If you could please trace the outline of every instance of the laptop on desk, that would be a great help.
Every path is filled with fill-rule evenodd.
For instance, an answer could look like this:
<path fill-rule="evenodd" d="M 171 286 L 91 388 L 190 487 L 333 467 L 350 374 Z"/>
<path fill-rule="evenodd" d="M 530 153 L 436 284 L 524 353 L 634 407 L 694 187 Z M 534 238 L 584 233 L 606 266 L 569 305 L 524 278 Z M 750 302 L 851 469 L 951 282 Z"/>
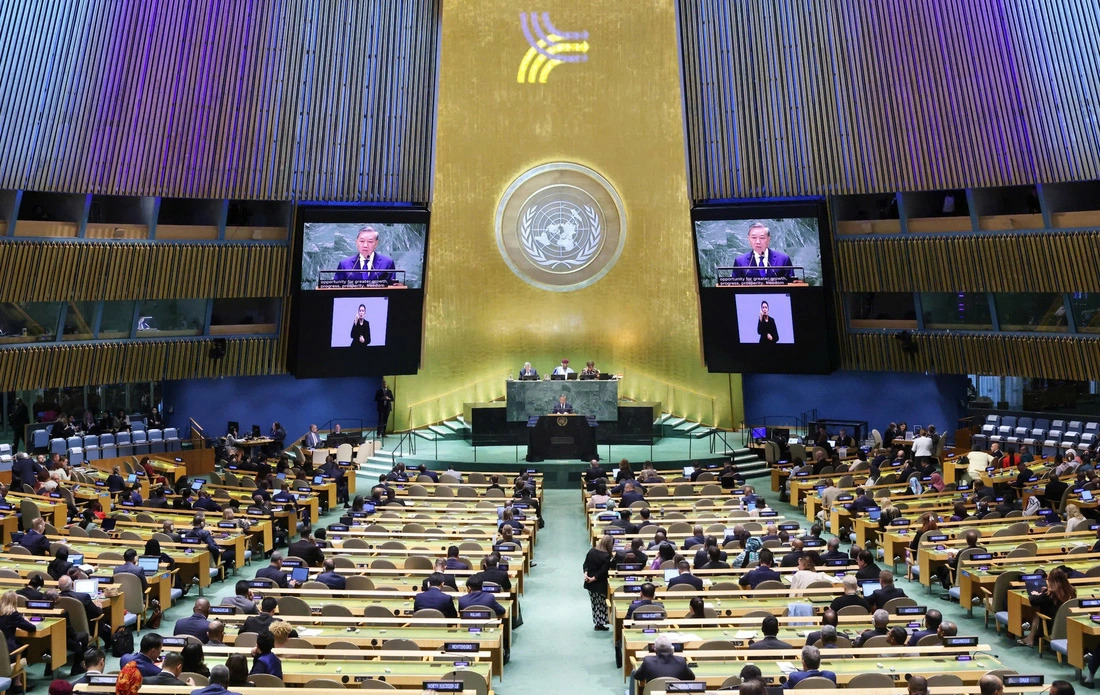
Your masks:
<path fill-rule="evenodd" d="M 158 572 L 160 559 L 159 556 L 139 556 L 138 560 L 138 564 L 147 578 L 154 575 Z"/>

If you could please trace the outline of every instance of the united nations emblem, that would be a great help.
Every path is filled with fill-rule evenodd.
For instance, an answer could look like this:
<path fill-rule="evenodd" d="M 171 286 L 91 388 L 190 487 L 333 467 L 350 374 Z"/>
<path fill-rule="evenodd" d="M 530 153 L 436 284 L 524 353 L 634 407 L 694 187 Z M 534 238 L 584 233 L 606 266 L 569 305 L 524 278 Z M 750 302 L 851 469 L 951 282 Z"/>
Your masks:
<path fill-rule="evenodd" d="M 569 291 L 590 285 L 605 275 L 619 258 L 625 241 L 625 216 L 620 198 L 608 181 L 591 169 L 571 163 L 553 163 L 537 167 L 523 174 L 508 188 L 499 205 L 496 218 L 496 238 L 501 255 L 514 273 L 533 286 L 555 291 Z"/>

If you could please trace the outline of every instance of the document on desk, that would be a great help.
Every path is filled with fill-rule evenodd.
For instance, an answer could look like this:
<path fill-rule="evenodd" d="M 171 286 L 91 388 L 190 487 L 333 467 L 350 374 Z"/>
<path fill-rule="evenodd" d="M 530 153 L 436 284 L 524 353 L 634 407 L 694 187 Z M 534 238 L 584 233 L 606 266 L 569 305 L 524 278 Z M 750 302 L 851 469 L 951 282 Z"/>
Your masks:
<path fill-rule="evenodd" d="M 740 630 L 735 632 L 734 637 L 737 639 L 742 640 L 755 639 L 757 635 L 757 632 L 752 630 Z"/>
<path fill-rule="evenodd" d="M 794 663 L 786 661 L 781 661 L 777 663 L 778 668 L 784 673 L 790 673 L 799 669 Z"/>

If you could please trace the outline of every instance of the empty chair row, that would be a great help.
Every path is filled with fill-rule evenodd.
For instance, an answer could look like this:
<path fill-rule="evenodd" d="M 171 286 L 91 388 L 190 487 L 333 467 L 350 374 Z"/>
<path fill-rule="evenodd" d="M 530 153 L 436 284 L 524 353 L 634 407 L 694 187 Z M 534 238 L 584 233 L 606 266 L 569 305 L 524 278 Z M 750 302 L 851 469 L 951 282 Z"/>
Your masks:
<path fill-rule="evenodd" d="M 162 430 L 158 429 L 143 430 L 113 434 L 74 436 L 66 439 L 54 438 L 49 440 L 49 452 L 68 456 L 72 465 L 79 465 L 86 461 L 134 455 L 146 455 L 180 450 L 181 444 L 176 427 Z"/>

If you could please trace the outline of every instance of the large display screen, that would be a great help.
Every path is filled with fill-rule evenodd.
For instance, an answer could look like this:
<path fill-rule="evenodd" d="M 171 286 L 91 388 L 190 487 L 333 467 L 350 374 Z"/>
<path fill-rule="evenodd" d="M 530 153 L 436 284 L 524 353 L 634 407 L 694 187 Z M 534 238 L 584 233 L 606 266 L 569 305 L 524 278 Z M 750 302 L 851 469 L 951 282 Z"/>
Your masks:
<path fill-rule="evenodd" d="M 422 285 L 427 229 L 427 223 L 382 222 L 365 218 L 361 221 L 343 222 L 311 221 L 303 223 L 303 243 L 300 286 L 302 290 L 395 286 L 420 289 Z"/>
<path fill-rule="evenodd" d="M 827 298 L 832 286 L 827 256 L 828 218 L 824 200 L 810 200 L 769 204 L 747 204 L 695 208 L 692 215 L 699 277 L 705 359 L 711 372 L 828 373 L 834 368 L 836 350 L 831 305 Z"/>
<path fill-rule="evenodd" d="M 298 378 L 415 374 L 419 367 L 422 338 L 424 276 L 428 234 L 428 211 L 413 209 L 384 209 L 361 206 L 305 206 L 297 208 L 295 250 L 298 260 L 293 281 L 297 290 L 291 316 L 293 337 L 288 368 Z"/>

